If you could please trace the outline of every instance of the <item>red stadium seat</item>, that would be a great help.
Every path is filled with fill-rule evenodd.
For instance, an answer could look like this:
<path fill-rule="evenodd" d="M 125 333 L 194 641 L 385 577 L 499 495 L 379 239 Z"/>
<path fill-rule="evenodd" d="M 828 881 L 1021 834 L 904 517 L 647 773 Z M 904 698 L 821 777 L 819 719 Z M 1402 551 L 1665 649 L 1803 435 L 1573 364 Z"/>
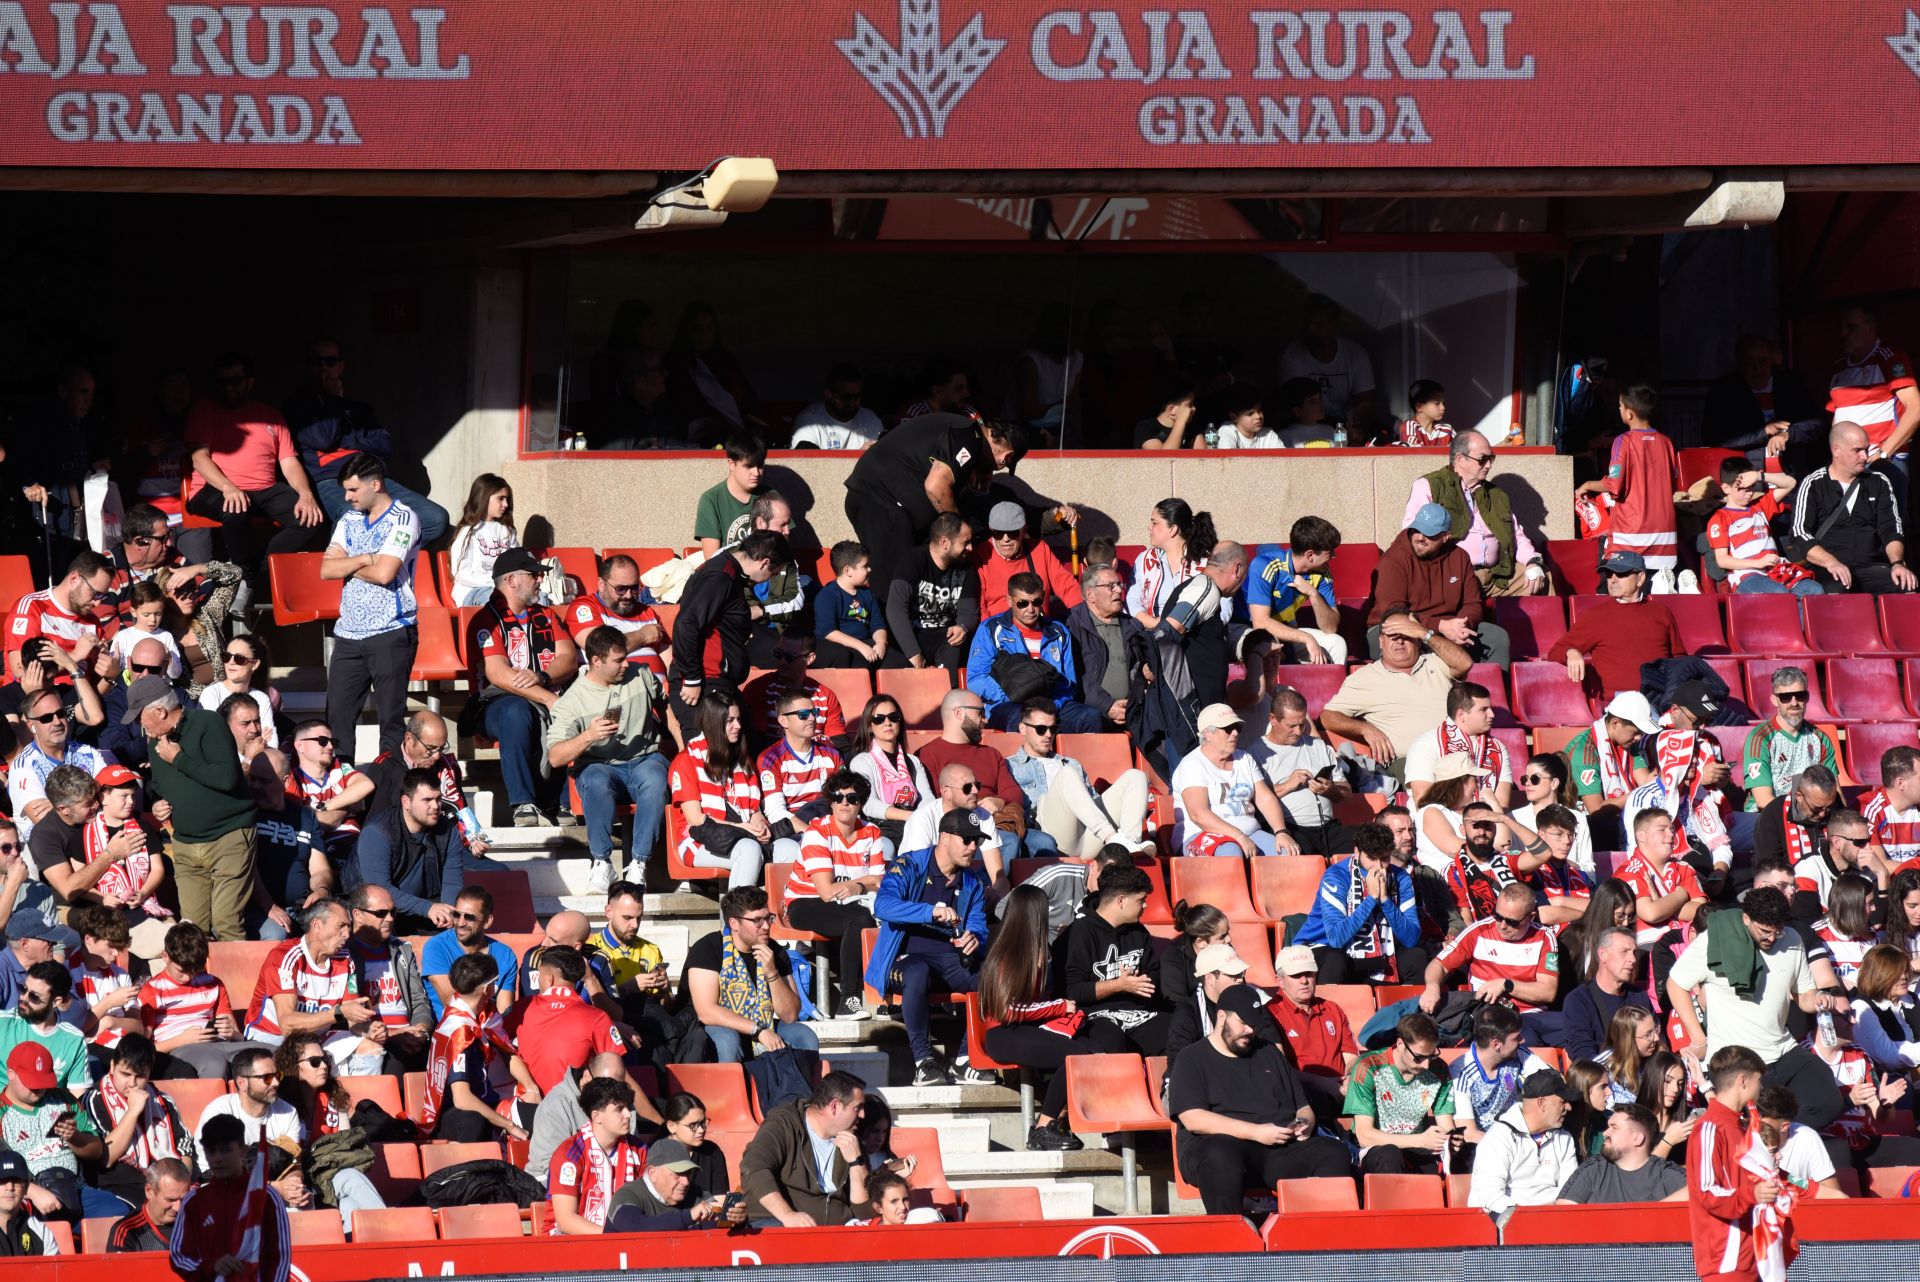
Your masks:
<path fill-rule="evenodd" d="M 1303 855 L 1295 857 L 1261 857 L 1250 861 L 1252 905 L 1256 916 L 1276 922 L 1289 915 L 1310 912 L 1319 885 L 1327 866 L 1327 861 L 1318 855 Z"/>
<path fill-rule="evenodd" d="M 1248 968 L 1244 977 L 1246 983 L 1271 991 L 1278 988 L 1279 981 L 1274 969 L 1275 953 L 1272 930 L 1262 922 L 1235 921 L 1230 924 L 1230 942 L 1241 959 L 1247 963 Z"/>
<path fill-rule="evenodd" d="M 1532 753 L 1529 743 L 1528 730 L 1516 727 L 1497 726 L 1491 733 L 1508 751 L 1512 770 L 1517 778 Z"/>
<path fill-rule="evenodd" d="M 711 1129 L 750 1132 L 757 1130 L 760 1122 L 751 1108 L 744 1068 L 738 1064 L 680 1064 L 667 1067 L 665 1088 L 671 1093 L 686 1092 L 698 1096 L 706 1107 Z"/>
<path fill-rule="evenodd" d="M 1148 925 L 1169 925 L 1173 922 L 1172 907 L 1173 901 L 1168 897 L 1167 888 L 1166 860 L 1136 856 L 1136 864 L 1148 877 L 1151 887 L 1141 919 L 1142 923 Z"/>
<path fill-rule="evenodd" d="M 1911 719 L 1915 715 L 1902 695 L 1899 669 L 1893 658 L 1836 658 L 1825 661 L 1829 705 L 1835 716 L 1844 721 L 1887 721 Z"/>
<path fill-rule="evenodd" d="M 81 1223 L 80 1251 L 85 1254 L 105 1254 L 108 1242 L 108 1236 L 113 1225 L 119 1221 L 117 1215 L 84 1219 Z M 335 1223 L 338 1227 L 338 1216 L 334 1215 Z"/>
<path fill-rule="evenodd" d="M 792 862 L 768 863 L 765 869 L 764 883 L 769 905 L 777 913 L 773 925 L 773 937 L 782 941 L 809 943 L 826 941 L 828 937 L 813 932 L 796 930 L 787 921 L 785 913 L 785 888 L 795 866 Z"/>
<path fill-rule="evenodd" d="M 165 1080 L 154 1084 L 161 1092 L 173 1101 L 188 1134 L 197 1134 L 201 1116 L 207 1106 L 230 1090 L 227 1081 L 211 1078 L 185 1078 Z"/>
<path fill-rule="evenodd" d="M 1884 1167 L 1869 1167 L 1867 1171 L 1867 1194 L 1871 1197 L 1887 1199 L 1903 1198 L 1906 1183 L 1920 1172 L 1920 1166 L 1888 1166 Z"/>
<path fill-rule="evenodd" d="M 1773 716 L 1776 707 L 1771 688 L 1773 672 L 1788 666 L 1798 667 L 1808 675 L 1809 703 L 1805 716 L 1810 721 L 1831 721 L 1837 719 L 1827 706 L 1818 679 L 1817 667 L 1806 655 L 1784 658 L 1764 658 L 1748 659 L 1744 665 L 1747 700 L 1757 719 L 1764 720 Z"/>
<path fill-rule="evenodd" d="M 1728 652 L 1728 646 L 1719 597 L 1711 595 L 1678 594 L 1660 597 L 1673 615 L 1682 640 L 1684 652 L 1695 656 Z"/>
<path fill-rule="evenodd" d="M 1805 614 L 1806 633 L 1815 651 L 1835 655 L 1865 655 L 1885 653 L 1888 648 L 1881 634 L 1879 614 L 1874 597 L 1862 594 L 1836 594 L 1821 597 Z"/>
<path fill-rule="evenodd" d="M 276 624 L 282 627 L 338 617 L 343 580 L 321 580 L 320 566 L 324 553 L 273 553 L 268 558 L 271 600 Z"/>
<path fill-rule="evenodd" d="M 207 971 L 224 983 L 237 1020 L 244 1020 L 245 1011 L 252 999 L 261 966 L 275 945 L 272 941 L 214 941 L 209 944 Z"/>
<path fill-rule="evenodd" d="M 729 870 L 723 867 L 701 867 L 690 862 L 681 854 L 681 845 L 686 833 L 686 821 L 684 813 L 678 805 L 669 802 L 666 806 L 663 830 L 668 873 L 672 879 L 686 881 L 723 879 L 729 875 Z"/>
<path fill-rule="evenodd" d="M 1449 1174 L 1445 1179 L 1446 1204 L 1451 1207 L 1470 1207 L 1471 1173 Z"/>
<path fill-rule="evenodd" d="M 1883 639 L 1894 653 L 1905 655 L 1920 655 L 1920 596 L 1908 594 L 1887 594 L 1877 598 Z"/>
<path fill-rule="evenodd" d="M 845 718 L 850 721 L 857 716 L 874 692 L 872 675 L 863 668 L 821 668 L 809 670 L 808 676 L 831 690 L 838 700 Z"/>
<path fill-rule="evenodd" d="M 1336 550 L 1331 565 L 1331 571 L 1336 599 L 1369 597 L 1372 592 L 1372 579 L 1382 555 L 1382 548 L 1372 543 L 1348 542 Z"/>
<path fill-rule="evenodd" d="M 1404 1210 L 1442 1208 L 1445 1203 L 1443 1181 L 1439 1175 L 1367 1174 L 1363 1176 L 1363 1202 L 1368 1211 Z"/>
<path fill-rule="evenodd" d="M 1122 734 L 1093 733 L 1089 734 L 1061 734 L 1056 746 L 1057 754 L 1077 760 L 1098 789 L 1108 787 L 1125 772 L 1135 768 L 1129 736 Z M 1006 755 L 1018 750 L 1017 742 Z"/>
<path fill-rule="evenodd" d="M 953 673 L 943 668 L 911 669 L 882 669 L 876 674 L 876 693 L 888 694 L 898 702 L 908 728 L 940 730 L 940 703 L 954 686 Z"/>
<path fill-rule="evenodd" d="M 987 1187 L 959 1190 L 959 1197 L 964 1220 L 968 1222 L 1030 1222 L 1043 1220 L 1043 1213 L 1038 1189 L 1031 1185 L 1018 1186 Z"/>
<path fill-rule="evenodd" d="M 1162 1132 L 1173 1128 L 1158 1107 L 1160 1075 L 1135 1054 L 1100 1054 L 1069 1057 L 1066 1061 L 1068 1122 L 1073 1131 L 1119 1135 L 1123 1160 L 1123 1213 L 1132 1214 L 1137 1212 L 1137 1163 L 1136 1132 Z"/>
<path fill-rule="evenodd" d="M 1520 660 L 1543 659 L 1551 645 L 1566 631 L 1568 623 L 1566 602 L 1555 596 L 1501 597 L 1493 601 L 1493 621 L 1507 631 L 1511 644 L 1511 658 Z"/>
<path fill-rule="evenodd" d="M 1169 860 L 1171 897 L 1174 904 L 1184 900 L 1191 905 L 1209 904 L 1226 914 L 1231 921 L 1268 923 L 1271 919 L 1256 910 L 1250 898 L 1246 858 L 1223 855 L 1175 858 Z"/>
<path fill-rule="evenodd" d="M 1731 726 L 1710 726 L 1703 729 L 1719 743 L 1724 758 L 1731 770 L 1734 778 L 1738 779 L 1741 775 L 1746 740 L 1752 729 L 1752 725 L 1735 725 Z"/>
<path fill-rule="evenodd" d="M 913 1156 L 918 1160 L 909 1178 L 910 1186 L 914 1189 L 944 1190 L 948 1188 L 938 1130 L 931 1127 L 903 1127 L 895 1125 L 891 1135 L 891 1148 L 895 1155 L 902 1158 Z"/>
<path fill-rule="evenodd" d="M 422 607 L 418 612 L 418 640 L 410 676 L 413 680 L 425 682 L 450 681 L 465 676 L 467 669 L 458 650 L 453 613 L 443 608 Z"/>
<path fill-rule="evenodd" d="M 1465 680 L 1478 684 L 1488 690 L 1491 702 L 1496 712 L 1495 724 L 1499 726 L 1512 726 L 1517 724 L 1510 705 L 1506 675 L 1498 665 L 1490 663 L 1474 663 L 1470 668 Z"/>
<path fill-rule="evenodd" d="M 532 549 L 535 555 L 543 560 L 557 561 L 564 573 L 577 580 L 582 595 L 594 592 L 598 578 L 598 557 L 593 548 L 581 546 L 567 546 L 541 549 Z"/>
<path fill-rule="evenodd" d="M 415 1117 L 421 1116 L 424 1112 L 426 1093 L 426 1074 L 422 1071 L 411 1071 L 402 1075 L 402 1090 L 405 1108 L 408 1115 Z"/>
<path fill-rule="evenodd" d="M 443 1169 L 469 1161 L 500 1160 L 503 1155 L 499 1141 L 475 1142 L 434 1142 L 420 1144 L 419 1149 L 422 1177 L 430 1176 Z"/>
<path fill-rule="evenodd" d="M 1563 754 L 1571 740 L 1581 732 L 1582 727 L 1541 727 L 1534 730 L 1532 736 L 1533 751 L 1535 754 L 1558 753 Z"/>
<path fill-rule="evenodd" d="M 357 1105 L 362 1099 L 370 1099 L 391 1116 L 398 1117 L 405 1111 L 400 1082 L 389 1074 L 340 1077 L 341 1084 L 348 1094 L 350 1104 Z"/>
<path fill-rule="evenodd" d="M 434 1241 L 438 1238 L 434 1209 L 422 1206 L 399 1206 L 375 1210 L 363 1210 L 352 1213 L 354 1243 Z"/>
<path fill-rule="evenodd" d="M 399 1205 L 416 1198 L 418 1182 L 424 1177 L 418 1145 L 411 1143 L 386 1142 L 374 1144 L 375 1162 L 366 1174 L 389 1206 Z"/>
<path fill-rule="evenodd" d="M 1328 984 L 1317 987 L 1316 995 L 1329 1001 L 1340 1007 L 1347 1016 L 1351 1027 L 1356 1033 L 1377 1011 L 1377 1000 L 1374 988 L 1366 984 Z"/>
<path fill-rule="evenodd" d="M 1349 1176 L 1284 1179 L 1278 1182 L 1275 1189 L 1279 1214 L 1319 1211 L 1360 1210 L 1360 1205 L 1354 1181 Z"/>
<path fill-rule="evenodd" d="M 436 1213 L 441 1237 L 446 1240 L 505 1238 L 523 1237 L 520 1207 L 512 1203 L 488 1203 L 439 1208 Z"/>
<path fill-rule="evenodd" d="M 1290 687 L 1298 691 L 1307 702 L 1309 716 L 1317 720 L 1325 706 L 1334 696 L 1348 673 L 1343 665 L 1323 664 L 1298 664 L 1276 663 L 1270 667 L 1271 680 L 1276 684 Z"/>
<path fill-rule="evenodd" d="M 1799 598 L 1789 595 L 1735 595 L 1726 598 L 1728 617 L 1728 641 L 1733 652 L 1742 655 L 1782 657 L 1808 653 L 1810 649 L 1804 632 Z"/>
<path fill-rule="evenodd" d="M 1898 660 L 1901 676 L 1902 689 L 1908 706 L 1920 711 L 1920 704 L 1915 703 L 1920 697 L 1920 658 L 1907 656 Z"/>
<path fill-rule="evenodd" d="M 19 598 L 35 590 L 30 560 L 24 555 L 0 556 L 0 606 L 10 611 Z"/>
<path fill-rule="evenodd" d="M 1862 785 L 1878 787 L 1883 783 L 1880 766 L 1881 757 L 1890 748 L 1897 746 L 1920 747 L 1920 724 L 1912 721 L 1860 723 L 1848 727 L 1845 754 L 1853 775 Z"/>
<path fill-rule="evenodd" d="M 1677 458 L 1680 488 L 1687 489 L 1702 478 L 1712 478 L 1717 482 L 1722 462 L 1727 459 L 1744 457 L 1740 452 L 1716 447 L 1695 447 L 1678 451 Z"/>
<path fill-rule="evenodd" d="M 1545 556 L 1560 595 L 1592 595 L 1602 593 L 1598 562 L 1600 542 L 1596 540 L 1549 540 L 1546 545 Z"/>
<path fill-rule="evenodd" d="M 469 870 L 464 879 L 466 884 L 485 888 L 493 897 L 493 934 L 516 934 L 537 931 L 539 927 L 527 872 L 521 869 L 508 868 L 488 871 Z"/>
<path fill-rule="evenodd" d="M 345 1244 L 346 1237 L 338 1212 L 329 1208 L 303 1211 L 289 1210 L 288 1215 L 291 1244 L 296 1247 L 336 1245 Z"/>
<path fill-rule="evenodd" d="M 1513 711 L 1522 724 L 1532 726 L 1550 725 L 1587 726 L 1594 718 L 1588 699 L 1581 686 L 1572 681 L 1563 665 L 1549 662 L 1513 662 L 1510 671 L 1513 689 Z"/>
<path fill-rule="evenodd" d="M 605 548 L 602 559 L 623 554 L 633 559 L 641 576 L 657 566 L 681 557 L 681 550 L 674 548 L 654 547 Z M 595 590 L 595 583 L 591 581 L 586 585 L 589 591 Z"/>

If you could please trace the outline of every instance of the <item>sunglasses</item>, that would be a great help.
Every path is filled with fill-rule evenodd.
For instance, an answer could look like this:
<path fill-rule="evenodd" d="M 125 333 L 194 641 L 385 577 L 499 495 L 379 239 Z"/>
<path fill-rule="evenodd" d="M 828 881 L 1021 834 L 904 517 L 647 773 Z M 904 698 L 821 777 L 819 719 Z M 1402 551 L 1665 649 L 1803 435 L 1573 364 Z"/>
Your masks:
<path fill-rule="evenodd" d="M 640 586 L 637 581 L 633 583 L 619 584 L 608 583 L 608 587 L 611 592 L 618 595 L 638 594 Z"/>
<path fill-rule="evenodd" d="M 958 790 L 964 795 L 973 795 L 978 792 L 979 786 L 976 781 L 959 786 Z"/>
<path fill-rule="evenodd" d="M 355 910 L 365 915 L 380 920 L 391 919 L 395 914 L 396 909 L 389 908 L 380 910 L 362 909 Z"/>
<path fill-rule="evenodd" d="M 1523 929 L 1532 924 L 1533 918 L 1532 914 L 1519 918 L 1510 918 L 1497 912 L 1493 914 L 1496 921 L 1514 929 Z"/>
<path fill-rule="evenodd" d="M 832 804 L 841 805 L 858 805 L 860 800 L 857 792 L 843 791 L 831 795 L 830 800 Z"/>
<path fill-rule="evenodd" d="M 1038 608 L 1040 604 L 1040 599 L 1036 598 L 1021 600 L 1013 600 L 1009 602 L 1012 609 L 1025 609 Z"/>
<path fill-rule="evenodd" d="M 0 854 L 14 854 L 20 852 L 23 846 L 17 843 L 0 843 Z"/>
<path fill-rule="evenodd" d="M 328 1064 L 328 1059 L 322 1055 L 316 1055 L 303 1058 L 297 1061 L 300 1065 L 311 1068 L 319 1068 Z"/>
<path fill-rule="evenodd" d="M 482 915 L 473 913 L 455 910 L 451 915 L 452 919 L 459 921 L 474 922 L 479 922 L 485 919 Z"/>
<path fill-rule="evenodd" d="M 418 747 L 426 751 L 436 753 L 444 751 L 446 744 L 445 739 L 437 743 L 429 742 L 408 731 L 408 737 L 412 738 Z"/>
<path fill-rule="evenodd" d="M 165 664 L 141 664 L 129 662 L 128 669 L 134 673 L 158 675 L 164 671 Z"/>
<path fill-rule="evenodd" d="M 149 546 L 171 542 L 174 534 L 170 531 L 159 536 L 141 535 L 134 536 L 130 541 L 134 546 Z"/>
<path fill-rule="evenodd" d="M 893 712 L 876 712 L 870 715 L 869 721 L 873 723 L 892 724 L 900 724 L 903 720 L 903 716 L 899 711 Z"/>
<path fill-rule="evenodd" d="M 62 711 L 56 711 L 26 718 L 31 722 L 39 724 L 51 724 L 66 719 L 66 713 Z"/>
<path fill-rule="evenodd" d="M 814 719 L 817 710 L 811 707 L 805 708 L 795 709 L 779 714 L 781 718 L 788 717 L 796 717 L 806 720 Z"/>
<path fill-rule="evenodd" d="M 266 1073 L 247 1075 L 241 1075 L 241 1080 L 251 1080 L 269 1083 L 276 1083 L 282 1080 L 283 1076 L 278 1070 Z"/>
<path fill-rule="evenodd" d="M 1496 455 L 1492 453 L 1481 455 L 1467 455 L 1468 460 L 1480 466 L 1485 466 L 1495 461 Z"/>
<path fill-rule="evenodd" d="M 238 663 L 242 664 L 256 662 L 254 656 L 239 652 L 227 652 L 222 655 L 224 662 L 231 664 Z"/>
<path fill-rule="evenodd" d="M 1522 782 L 1528 784 L 1539 784 L 1548 781 L 1548 777 L 1540 773 L 1534 772 L 1522 776 Z"/>
<path fill-rule="evenodd" d="M 1774 695 L 1776 702 L 1783 702 L 1806 703 L 1809 698 L 1809 692 L 1805 689 L 1794 691 L 1776 691 Z"/>
<path fill-rule="evenodd" d="M 1057 723 L 1023 723 L 1026 728 L 1039 735 L 1053 735 L 1057 733 Z"/>
<path fill-rule="evenodd" d="M 1643 571 L 1631 570 L 1618 570 L 1602 569 L 1601 574 L 1607 578 L 1628 578 L 1638 576 Z"/>
<path fill-rule="evenodd" d="M 1413 1051 L 1409 1048 L 1405 1048 L 1406 1057 L 1414 1064 L 1422 1067 L 1429 1066 L 1443 1057 L 1438 1050 L 1424 1054 Z"/>
<path fill-rule="evenodd" d="M 331 737 L 314 737 L 303 740 L 296 741 L 299 743 L 306 743 L 321 746 L 326 746 L 330 747 L 334 745 L 336 741 Z"/>

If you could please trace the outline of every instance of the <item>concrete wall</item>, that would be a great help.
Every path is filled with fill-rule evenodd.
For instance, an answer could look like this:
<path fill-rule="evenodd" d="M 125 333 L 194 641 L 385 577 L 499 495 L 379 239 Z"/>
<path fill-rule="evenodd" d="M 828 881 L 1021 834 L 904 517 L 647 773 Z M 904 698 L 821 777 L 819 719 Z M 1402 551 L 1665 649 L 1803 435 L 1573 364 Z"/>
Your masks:
<path fill-rule="evenodd" d="M 1247 542 L 1283 542 L 1294 519 L 1312 513 L 1336 523 L 1347 540 L 1386 543 L 1397 533 L 1412 480 L 1442 463 L 1441 453 L 1332 453 L 1315 450 L 1298 452 L 1070 457 L 1032 455 L 1020 464 L 1016 485 L 1038 499 L 1074 502 L 1086 512 L 1081 541 L 1106 533 L 1125 543 L 1144 543 L 1146 518 L 1153 503 L 1172 495 L 1213 513 L 1221 536 Z M 516 490 L 516 509 L 524 528 L 535 521 L 550 524 L 556 546 L 682 546 L 690 541 L 697 496 L 724 476 L 718 453 L 711 458 L 604 459 L 584 454 L 510 462 L 500 467 Z M 1571 459 L 1546 453 L 1503 451 L 1495 475 L 1511 496 L 1524 528 L 1534 538 L 1573 538 Z M 792 501 L 802 522 L 822 546 L 853 535 L 843 512 L 843 479 L 854 463 L 853 456 L 776 453 L 766 479 Z"/>

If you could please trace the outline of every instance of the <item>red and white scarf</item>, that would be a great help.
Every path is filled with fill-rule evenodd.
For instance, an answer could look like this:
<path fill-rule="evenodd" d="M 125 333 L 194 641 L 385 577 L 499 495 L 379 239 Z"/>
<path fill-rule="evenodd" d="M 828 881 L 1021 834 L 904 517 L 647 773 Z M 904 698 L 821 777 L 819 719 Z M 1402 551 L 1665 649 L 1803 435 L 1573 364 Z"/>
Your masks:
<path fill-rule="evenodd" d="M 1675 727 L 1661 729 L 1655 740 L 1655 769 L 1662 796 L 1662 805 L 1683 829 L 1700 840 L 1711 852 L 1730 851 L 1731 843 L 1721 816 L 1716 794 L 1698 786 L 1699 772 L 1705 765 L 1719 761 L 1718 743 L 1710 736 Z"/>
<path fill-rule="evenodd" d="M 1793 817 L 1794 799 L 1790 792 L 1781 808 L 1781 820 L 1788 867 L 1795 867 L 1802 861 L 1818 853 L 1815 844 L 1808 835 L 1804 826 Z"/>
<path fill-rule="evenodd" d="M 588 1177 L 581 1180 L 578 1214 L 594 1224 L 605 1226 L 613 1194 L 639 1176 L 645 1165 L 644 1151 L 638 1149 L 623 1138 L 616 1142 L 614 1154 L 609 1155 L 600 1145 L 593 1133 L 593 1126 L 589 1123 L 577 1133 L 582 1162 L 586 1163 Z"/>
<path fill-rule="evenodd" d="M 492 1016 L 484 1026 L 473 1012 L 456 1000 L 448 1003 L 445 1014 L 433 1033 L 427 1069 L 427 1084 L 420 1116 L 415 1119 L 423 1133 L 431 1134 L 435 1128 L 456 1061 L 472 1046 L 489 1060 L 497 1053 L 513 1054 L 513 1048 L 506 1040 L 497 1015 Z"/>
<path fill-rule="evenodd" d="M 1599 768 L 1604 797 L 1612 801 L 1625 797 L 1635 786 L 1631 771 L 1632 747 L 1621 748 L 1611 741 L 1606 728 L 1607 717 L 1603 715 L 1591 725 L 1590 731 Z"/>
<path fill-rule="evenodd" d="M 1473 737 L 1466 735 L 1450 717 L 1441 723 L 1436 732 L 1440 755 L 1462 753 L 1468 756 L 1477 768 L 1487 771 L 1489 777 L 1479 780 L 1478 787 L 1481 795 L 1487 795 L 1497 788 L 1505 763 L 1506 749 L 1492 733 L 1479 737 L 1478 747 Z"/>
<path fill-rule="evenodd" d="M 156 1160 L 167 1158 L 182 1159 L 168 1112 L 159 1095 L 157 1088 L 150 1087 L 143 1117 L 135 1132 L 124 1159 L 144 1171 Z M 99 1090 L 110 1127 L 116 1127 L 125 1117 L 129 1104 L 109 1073 L 100 1078 Z"/>
<path fill-rule="evenodd" d="M 248 1183 L 235 1224 L 237 1244 L 234 1254 L 248 1267 L 236 1276 L 242 1282 L 259 1278 L 264 1225 L 270 1210 L 267 1173 L 267 1141 L 263 1130 L 261 1142 L 256 1151 Z"/>
<path fill-rule="evenodd" d="M 1760 1181 L 1775 1181 L 1779 1186 L 1779 1193 L 1772 1202 L 1756 1203 L 1751 1214 L 1755 1263 L 1761 1282 L 1786 1282 L 1788 1268 L 1799 1253 L 1792 1222 L 1793 1208 L 1806 1194 L 1783 1175 L 1772 1152 L 1763 1142 L 1757 1115 L 1748 1118 L 1748 1131 L 1752 1141 L 1739 1166 Z"/>

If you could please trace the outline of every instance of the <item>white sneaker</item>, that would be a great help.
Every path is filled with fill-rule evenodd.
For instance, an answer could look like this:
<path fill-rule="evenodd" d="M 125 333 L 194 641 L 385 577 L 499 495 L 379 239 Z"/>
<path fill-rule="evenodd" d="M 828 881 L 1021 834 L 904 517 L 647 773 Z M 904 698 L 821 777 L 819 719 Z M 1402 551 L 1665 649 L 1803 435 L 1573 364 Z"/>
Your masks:
<path fill-rule="evenodd" d="M 1690 570 L 1682 570 L 1677 574 L 1676 587 L 1677 593 L 1690 595 L 1699 594 L 1700 590 L 1696 574 Z"/>
<path fill-rule="evenodd" d="M 610 860 L 597 860 L 592 863 L 587 879 L 587 892 L 591 894 L 604 895 L 609 891 L 612 881 L 612 870 Z"/>
<path fill-rule="evenodd" d="M 1676 590 L 1674 571 L 1670 569 L 1663 569 L 1654 572 L 1650 579 L 1650 594 L 1657 595 L 1663 595 L 1674 594 Z"/>

